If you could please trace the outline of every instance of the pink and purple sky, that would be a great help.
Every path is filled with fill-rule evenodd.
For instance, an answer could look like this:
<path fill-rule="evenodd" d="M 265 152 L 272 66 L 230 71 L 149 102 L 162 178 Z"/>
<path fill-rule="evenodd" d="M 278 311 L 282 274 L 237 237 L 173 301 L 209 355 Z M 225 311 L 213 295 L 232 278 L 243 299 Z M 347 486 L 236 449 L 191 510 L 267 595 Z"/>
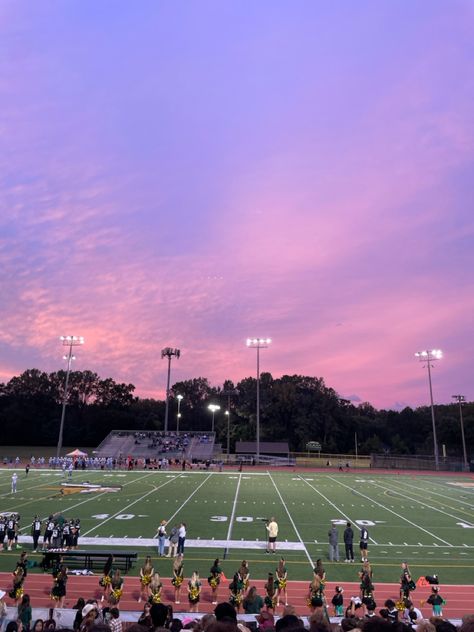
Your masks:
<path fill-rule="evenodd" d="M 213 384 L 255 374 L 255 352 L 245 348 L 246 336 L 272 336 L 274 343 L 262 355 L 262 371 L 322 376 L 339 394 L 382 407 L 425 404 L 428 399 L 427 374 L 414 358 L 414 351 L 438 346 L 446 353 L 433 372 L 435 402 L 448 402 L 455 392 L 474 399 L 474 4 L 468 0 L 326 2 L 265 0 L 260 2 L 84 0 L 6 0 L 0 4 L 0 381 L 33 367 L 52 372 L 64 366 L 58 335 L 75 334 L 87 338 L 74 367 L 135 384 L 140 396 L 163 397 L 167 363 L 160 358 L 161 347 L 178 346 L 183 357 L 173 364 L 172 381 L 207 375 Z"/>

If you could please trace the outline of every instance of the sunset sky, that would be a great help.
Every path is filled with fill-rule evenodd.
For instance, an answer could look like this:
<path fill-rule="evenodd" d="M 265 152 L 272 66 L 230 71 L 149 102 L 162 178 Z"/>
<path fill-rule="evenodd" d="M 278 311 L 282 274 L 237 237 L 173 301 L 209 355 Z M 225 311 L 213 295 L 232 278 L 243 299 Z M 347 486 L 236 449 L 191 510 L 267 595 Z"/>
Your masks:
<path fill-rule="evenodd" d="M 163 346 L 179 346 L 183 356 L 173 364 L 172 381 L 206 375 L 214 385 L 255 374 L 255 352 L 245 347 L 246 336 L 271 336 L 273 344 L 261 354 L 262 369 L 275 375 L 302 374 L 320 376 L 341 395 L 382 407 L 426 404 L 428 400 L 427 374 L 413 356 L 416 350 L 438 347 L 446 354 L 432 372 L 435 402 L 448 402 L 456 392 L 474 400 L 474 4 L 469 0 L 358 1 L 276 0 L 249 1 L 5 0 L 0 5 L 0 382 L 33 367 L 50 372 L 64 367 L 58 336 L 65 333 L 85 336 L 75 367 L 136 384 L 138 396 L 163 397 L 167 363 L 159 357 Z"/>

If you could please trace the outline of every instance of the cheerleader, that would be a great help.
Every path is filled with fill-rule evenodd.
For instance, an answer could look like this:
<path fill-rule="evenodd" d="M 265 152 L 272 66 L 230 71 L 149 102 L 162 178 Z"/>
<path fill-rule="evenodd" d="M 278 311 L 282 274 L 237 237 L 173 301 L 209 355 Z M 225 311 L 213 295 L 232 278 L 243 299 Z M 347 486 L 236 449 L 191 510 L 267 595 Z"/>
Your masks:
<path fill-rule="evenodd" d="M 114 559 L 112 553 L 108 557 L 103 569 L 102 577 L 99 581 L 99 585 L 103 588 L 103 593 L 101 597 L 101 601 L 104 601 L 109 595 L 111 589 L 111 585 L 112 577 L 111 579 L 112 567 Z"/>
<path fill-rule="evenodd" d="M 367 559 L 363 564 L 361 571 L 359 572 L 360 584 L 360 598 L 364 604 L 369 600 L 373 600 L 373 596 L 374 586 L 372 580 L 373 576 L 373 572 L 370 564 Z"/>
<path fill-rule="evenodd" d="M 174 560 L 173 565 L 173 574 L 172 583 L 174 587 L 175 591 L 175 604 L 180 604 L 180 599 L 181 587 L 184 578 L 184 574 L 183 555 L 177 555 Z"/>
<path fill-rule="evenodd" d="M 150 595 L 150 585 L 154 571 L 154 570 L 150 556 L 147 556 L 144 564 L 140 569 L 139 573 L 140 577 L 140 581 L 141 591 L 138 600 L 139 604 L 142 600 L 142 597 L 146 602 Z"/>
<path fill-rule="evenodd" d="M 331 602 L 334 607 L 334 616 L 338 617 L 342 617 L 344 613 L 343 606 L 343 593 L 344 591 L 342 586 L 335 586 L 335 593 L 332 598 Z"/>
<path fill-rule="evenodd" d="M 402 570 L 400 581 L 400 600 L 402 601 L 406 599 L 409 600 L 410 598 L 410 592 L 416 590 L 416 585 L 412 578 L 407 562 L 402 562 L 401 566 Z"/>
<path fill-rule="evenodd" d="M 230 594 L 229 599 L 230 604 L 239 612 L 243 597 L 243 592 L 244 586 L 243 582 L 242 577 L 239 572 L 234 574 L 232 582 L 229 585 Z"/>
<path fill-rule="evenodd" d="M 317 573 L 315 568 L 313 571 L 313 579 L 309 586 L 307 604 L 311 611 L 314 612 L 317 607 L 321 607 L 323 604 L 323 591 L 322 580 L 319 574 Z"/>
<path fill-rule="evenodd" d="M 277 590 L 277 594 L 276 605 L 279 606 L 281 596 L 283 596 L 285 605 L 286 606 L 288 605 L 287 598 L 287 571 L 284 558 L 282 557 L 279 562 L 278 566 L 276 570 L 275 586 Z"/>
<path fill-rule="evenodd" d="M 249 585 L 249 580 L 250 576 L 248 562 L 245 560 L 243 560 L 240 567 L 239 572 L 241 576 L 243 583 L 243 590 L 244 594 L 248 589 Z"/>
<path fill-rule="evenodd" d="M 275 582 L 274 578 L 273 573 L 269 573 L 267 581 L 264 586 L 264 588 L 266 595 L 264 601 L 267 611 L 274 610 L 276 603 L 276 593 Z"/>
<path fill-rule="evenodd" d="M 123 587 L 124 581 L 120 573 L 120 569 L 115 569 L 111 579 L 110 589 L 110 593 L 108 599 L 109 604 L 113 606 L 117 606 L 118 605 L 123 593 Z"/>
<path fill-rule="evenodd" d="M 194 571 L 188 583 L 188 599 L 190 606 L 190 612 L 198 612 L 198 608 L 200 599 L 201 587 L 201 583 L 199 580 L 199 574 L 195 571 Z"/>
<path fill-rule="evenodd" d="M 68 578 L 67 575 L 67 567 L 61 564 L 59 571 L 54 580 L 54 584 L 50 594 L 51 598 L 55 603 L 55 607 L 60 608 L 64 608 L 64 602 L 66 595 L 66 586 Z"/>
<path fill-rule="evenodd" d="M 213 565 L 210 569 L 210 574 L 208 578 L 208 582 L 211 588 L 212 604 L 217 604 L 218 598 L 218 588 L 221 580 L 222 570 L 220 566 L 220 559 L 216 558 Z"/>
<path fill-rule="evenodd" d="M 163 585 L 161 581 L 159 573 L 154 573 L 152 577 L 151 581 L 149 585 L 150 595 L 148 599 L 149 603 L 153 605 L 153 604 L 157 604 L 161 603 L 161 593 Z"/>
<path fill-rule="evenodd" d="M 10 598 L 14 599 L 16 603 L 22 599 L 24 592 L 23 586 L 25 579 L 25 574 L 22 566 L 17 563 L 17 567 L 13 573 L 13 585 L 11 590 L 8 594 Z"/>
<path fill-rule="evenodd" d="M 324 591 L 326 583 L 326 572 L 322 564 L 321 559 L 317 559 L 316 564 L 313 570 L 314 575 L 318 576 L 320 581 L 320 585 L 319 592 L 320 592 L 319 596 L 324 602 Z"/>
<path fill-rule="evenodd" d="M 446 603 L 439 593 L 440 588 L 436 585 L 433 585 L 431 590 L 431 594 L 428 598 L 426 602 L 432 606 L 432 615 L 438 617 L 443 617 L 442 606 Z"/>

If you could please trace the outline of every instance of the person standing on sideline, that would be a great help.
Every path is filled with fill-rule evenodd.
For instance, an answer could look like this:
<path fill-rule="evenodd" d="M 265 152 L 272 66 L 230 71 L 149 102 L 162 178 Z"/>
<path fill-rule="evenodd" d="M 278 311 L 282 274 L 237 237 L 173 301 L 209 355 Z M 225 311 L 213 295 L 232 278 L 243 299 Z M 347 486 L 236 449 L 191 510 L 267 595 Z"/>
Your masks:
<path fill-rule="evenodd" d="M 266 525 L 266 529 L 268 533 L 268 543 L 266 553 L 271 553 L 275 554 L 276 548 L 276 542 L 278 534 L 278 525 L 274 517 L 271 517 L 269 521 L 268 521 Z"/>
<path fill-rule="evenodd" d="M 17 484 L 18 476 L 16 472 L 15 471 L 12 475 L 11 480 L 11 493 L 14 494 L 17 492 Z"/>
<path fill-rule="evenodd" d="M 177 554 L 183 556 L 184 554 L 184 548 L 186 537 L 186 525 L 183 521 L 183 523 L 181 523 L 178 529 L 178 541 Z"/>
<path fill-rule="evenodd" d="M 158 540 L 158 553 L 160 557 L 164 556 L 164 550 L 166 538 L 166 524 L 167 524 L 166 520 L 162 520 L 159 526 L 157 534 Z"/>
<path fill-rule="evenodd" d="M 334 522 L 333 522 L 329 531 L 328 530 L 329 548 L 329 559 L 332 563 L 334 561 L 338 562 L 339 560 L 338 534 L 338 531 Z"/>
<path fill-rule="evenodd" d="M 174 526 L 170 531 L 167 557 L 175 557 L 177 554 L 178 539 L 179 539 L 178 531 L 178 527 Z"/>
<path fill-rule="evenodd" d="M 345 562 L 350 563 L 354 563 L 353 541 L 354 537 L 354 533 L 350 522 L 348 522 L 345 530 L 343 536 L 345 547 Z"/>
<path fill-rule="evenodd" d="M 360 532 L 360 542 L 359 547 L 360 545 L 361 561 L 363 562 L 368 560 L 368 544 L 369 534 L 367 529 L 363 525 Z"/>
<path fill-rule="evenodd" d="M 42 524 L 40 519 L 39 519 L 38 515 L 35 515 L 32 525 L 31 529 L 31 533 L 33 538 L 33 548 L 34 552 L 37 552 L 39 539 L 41 534 L 41 528 Z"/>

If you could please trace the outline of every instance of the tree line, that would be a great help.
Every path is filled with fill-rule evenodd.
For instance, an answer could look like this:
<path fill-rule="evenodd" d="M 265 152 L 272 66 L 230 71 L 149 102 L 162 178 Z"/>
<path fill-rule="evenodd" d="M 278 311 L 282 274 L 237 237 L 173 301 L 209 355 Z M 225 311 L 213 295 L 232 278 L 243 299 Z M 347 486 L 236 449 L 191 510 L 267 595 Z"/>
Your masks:
<path fill-rule="evenodd" d="M 358 453 L 432 454 L 433 448 L 431 413 L 430 407 L 406 408 L 400 411 L 376 409 L 368 403 L 355 404 L 341 397 L 320 378 L 296 375 L 273 378 L 270 373 L 262 373 L 260 381 L 260 424 L 262 441 L 288 441 L 292 451 L 304 452 L 308 441 L 320 441 L 323 452 L 354 454 L 357 440 Z M 64 431 L 64 445 L 97 446 L 112 429 L 162 430 L 164 426 L 165 401 L 136 397 L 134 384 L 117 383 L 111 378 L 102 379 L 92 371 L 71 371 L 69 380 L 66 421 Z M 52 446 L 57 442 L 66 371 L 47 373 L 31 368 L 0 386 L 0 423 L 3 445 Z M 231 452 L 238 440 L 254 440 L 256 431 L 256 378 L 247 377 L 235 384 L 229 380 L 218 386 L 212 386 L 206 378 L 200 377 L 175 383 L 171 389 L 168 429 L 176 429 L 178 395 L 182 395 L 180 431 L 211 430 L 210 402 L 222 406 L 215 416 L 215 426 L 218 442 L 226 445 L 228 425 L 225 410 L 229 410 Z M 448 455 L 458 456 L 462 454 L 458 404 L 436 405 L 436 420 L 439 445 L 445 444 Z M 465 436 L 469 454 L 474 444 L 474 402 L 463 405 Z"/>

